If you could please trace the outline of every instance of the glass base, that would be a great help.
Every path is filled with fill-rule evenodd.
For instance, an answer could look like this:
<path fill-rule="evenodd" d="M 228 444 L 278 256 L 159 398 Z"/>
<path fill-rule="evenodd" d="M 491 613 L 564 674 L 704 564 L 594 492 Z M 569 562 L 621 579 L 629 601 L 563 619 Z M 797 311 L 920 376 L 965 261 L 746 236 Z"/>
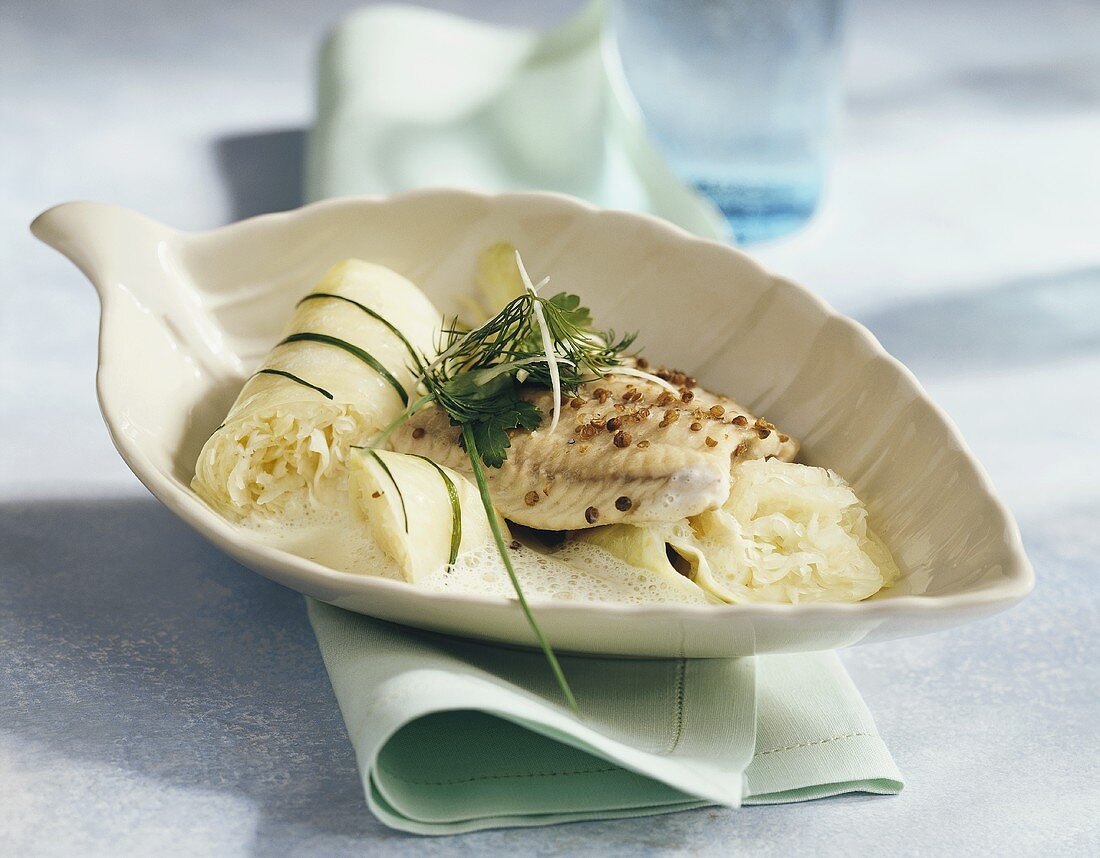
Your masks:
<path fill-rule="evenodd" d="M 724 181 L 695 180 L 691 183 L 718 206 L 730 226 L 738 244 L 749 244 L 773 239 L 793 232 L 802 227 L 811 217 L 816 209 L 820 196 L 820 184 L 764 184 Z"/>

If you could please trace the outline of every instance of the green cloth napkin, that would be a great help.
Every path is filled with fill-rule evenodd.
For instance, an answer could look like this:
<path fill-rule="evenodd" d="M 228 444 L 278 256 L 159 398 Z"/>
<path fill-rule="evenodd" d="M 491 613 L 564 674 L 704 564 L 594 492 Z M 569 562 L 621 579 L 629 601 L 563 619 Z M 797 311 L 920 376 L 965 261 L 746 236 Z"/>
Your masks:
<path fill-rule="evenodd" d="M 310 601 L 309 614 L 357 755 L 369 807 L 393 828 L 425 834 L 651 814 L 704 806 L 798 801 L 852 791 L 897 793 L 901 778 L 856 689 L 834 653 L 772 656 L 733 660 L 632 660 L 565 657 L 561 660 L 582 709 L 580 720 L 564 708 L 541 653 L 508 650 L 402 628 Z M 548 33 L 484 24 L 417 7 L 373 6 L 355 13 L 336 29 L 321 53 L 318 120 L 309 142 L 306 191 L 312 200 L 342 194 L 385 194 L 421 186 L 450 185 L 486 190 L 549 189 L 571 193 L 606 207 L 649 211 L 708 238 L 728 235 L 714 206 L 678 181 L 646 138 L 637 109 L 622 81 L 614 51 L 601 43 L 602 5 L 594 2 L 571 21 Z"/>
<path fill-rule="evenodd" d="M 791 802 L 855 791 L 893 794 L 901 789 L 900 776 L 866 708 L 835 653 L 760 656 L 755 658 L 644 660 L 562 657 L 562 664 L 578 700 L 581 718 L 567 711 L 541 653 L 506 649 L 395 626 L 310 600 L 309 614 L 355 750 L 370 810 L 388 826 L 421 834 L 448 834 L 493 827 L 539 825 L 578 820 L 648 815 L 704 806 Z"/>

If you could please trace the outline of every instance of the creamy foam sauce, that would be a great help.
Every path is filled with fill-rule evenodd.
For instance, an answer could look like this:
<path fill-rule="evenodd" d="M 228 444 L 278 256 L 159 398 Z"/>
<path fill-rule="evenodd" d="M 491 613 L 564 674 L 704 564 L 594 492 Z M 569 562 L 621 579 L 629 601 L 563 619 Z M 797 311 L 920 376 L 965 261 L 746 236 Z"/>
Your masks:
<path fill-rule="evenodd" d="M 595 546 L 572 542 L 549 554 L 525 545 L 510 549 L 510 558 L 528 601 L 589 601 L 604 602 L 706 604 L 710 601 L 700 588 L 678 588 L 649 571 L 633 567 Z M 297 512 L 291 522 L 250 518 L 240 524 L 255 540 L 340 571 L 404 581 L 401 570 L 374 541 L 367 526 L 356 509 L 310 509 Z M 494 544 L 460 555 L 453 566 L 443 566 L 417 586 L 431 592 L 447 592 L 505 598 L 514 597 L 513 587 Z"/>
<path fill-rule="evenodd" d="M 400 571 L 375 541 L 356 509 L 307 509 L 298 513 L 289 521 L 251 517 L 239 525 L 254 538 L 265 544 L 316 562 L 336 570 L 400 580 L 404 580 Z"/>
<path fill-rule="evenodd" d="M 573 543 L 547 555 L 524 544 L 510 550 L 510 557 L 527 600 L 586 601 L 600 602 L 705 604 L 710 601 L 701 589 L 694 586 L 686 592 L 659 578 L 651 572 L 634 567 L 592 545 Z M 442 567 L 420 584 L 431 590 L 467 593 L 505 598 L 514 595 L 512 584 L 495 546 L 488 546 L 459 556 L 453 567 Z"/>

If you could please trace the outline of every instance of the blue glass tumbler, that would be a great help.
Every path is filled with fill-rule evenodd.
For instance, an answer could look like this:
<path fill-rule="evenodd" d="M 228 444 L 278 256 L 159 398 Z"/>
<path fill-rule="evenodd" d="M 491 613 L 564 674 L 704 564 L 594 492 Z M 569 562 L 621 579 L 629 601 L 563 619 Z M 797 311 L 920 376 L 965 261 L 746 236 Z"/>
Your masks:
<path fill-rule="evenodd" d="M 613 0 L 610 22 L 623 75 L 639 106 L 649 134 L 680 177 L 711 198 L 723 212 L 738 243 L 759 242 L 790 233 L 809 221 L 819 202 L 841 97 L 843 0 Z"/>

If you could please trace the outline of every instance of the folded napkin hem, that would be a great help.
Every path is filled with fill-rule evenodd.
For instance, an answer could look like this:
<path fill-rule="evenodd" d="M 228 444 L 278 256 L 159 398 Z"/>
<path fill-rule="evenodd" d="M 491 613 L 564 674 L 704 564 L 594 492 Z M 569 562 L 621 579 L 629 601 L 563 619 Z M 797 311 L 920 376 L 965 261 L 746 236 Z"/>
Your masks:
<path fill-rule="evenodd" d="M 392 828 L 417 835 L 440 836 L 468 833 L 488 829 L 531 827 L 578 822 L 642 817 L 677 812 L 716 805 L 710 801 L 688 798 L 682 802 L 582 811 L 550 813 L 504 814 L 465 818 L 444 823 L 415 819 L 398 812 L 377 789 L 373 779 L 364 784 L 368 807 L 375 816 Z"/>
<path fill-rule="evenodd" d="M 857 731 L 839 735 L 824 737 L 757 753 L 745 774 L 746 787 L 743 804 L 778 804 L 825 797 L 851 792 L 865 792 L 879 794 L 896 794 L 902 790 L 902 778 L 885 744 L 878 734 Z M 807 783 L 807 772 L 827 773 L 829 780 L 818 783 Z"/>

